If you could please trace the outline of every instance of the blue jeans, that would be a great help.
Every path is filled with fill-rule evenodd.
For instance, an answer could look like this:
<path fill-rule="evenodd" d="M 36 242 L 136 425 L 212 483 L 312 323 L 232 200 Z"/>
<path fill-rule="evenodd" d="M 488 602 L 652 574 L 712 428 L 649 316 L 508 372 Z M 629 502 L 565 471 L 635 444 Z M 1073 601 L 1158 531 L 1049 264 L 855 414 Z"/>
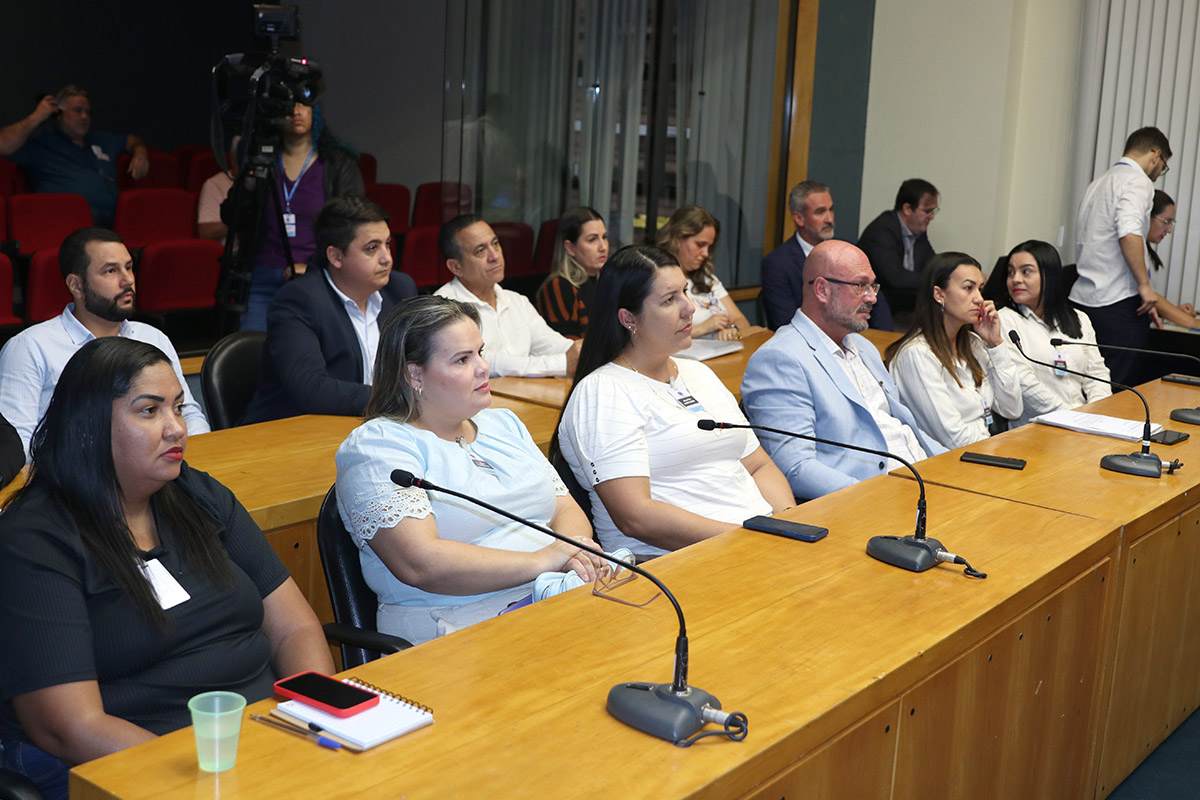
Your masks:
<path fill-rule="evenodd" d="M 7 769 L 23 774 L 37 785 L 45 800 L 68 800 L 68 766 L 62 761 L 48 754 L 31 744 L 23 741 L 13 740 L 5 740 L 0 743 L 0 765 Z"/>
<path fill-rule="evenodd" d="M 247 301 L 247 309 L 242 316 L 240 322 L 240 330 L 266 330 L 267 312 L 276 293 L 284 282 L 284 268 L 259 265 L 253 266 L 251 287 Z"/>

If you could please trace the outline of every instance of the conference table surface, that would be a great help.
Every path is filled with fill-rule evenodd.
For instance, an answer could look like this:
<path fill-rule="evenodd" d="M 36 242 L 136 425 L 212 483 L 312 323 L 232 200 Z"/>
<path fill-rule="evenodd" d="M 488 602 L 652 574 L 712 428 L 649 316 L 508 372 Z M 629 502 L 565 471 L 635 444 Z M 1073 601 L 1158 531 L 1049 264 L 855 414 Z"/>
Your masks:
<path fill-rule="evenodd" d="M 233 490 L 262 530 L 271 530 L 315 520 L 322 500 L 336 477 L 334 456 L 342 441 L 362 422 L 361 417 L 306 415 L 207 433 L 189 438 L 186 455 L 189 464 L 208 473 Z M 509 408 L 523 421 L 542 452 L 547 453 L 557 422 L 556 410 L 518 400 L 493 396 L 492 408 Z"/>
<path fill-rule="evenodd" d="M 610 602 L 581 588 L 350 671 L 355 676 L 433 707 L 436 724 L 364 753 L 333 752 L 245 720 L 236 767 L 218 776 L 198 772 L 190 728 L 76 767 L 71 774 L 72 799 L 104 798 L 433 797 L 737 797 L 745 794 L 862 719 L 883 720 L 868 733 L 885 749 L 887 764 L 850 766 L 849 772 L 877 775 L 885 787 L 892 781 L 891 760 L 901 728 L 910 724 L 897 699 L 1042 599 L 1107 563 L 1119 533 L 1113 524 L 939 486 L 929 487 L 930 535 L 965 553 L 990 577 L 974 581 L 949 564 L 918 574 L 887 567 L 864 554 L 868 535 L 912 533 L 915 484 L 886 475 L 785 512 L 782 516 L 828 527 L 831 533 L 814 545 L 738 529 L 655 560 L 649 568 L 676 593 L 689 622 L 691 683 L 716 695 L 725 709 L 747 713 L 750 733 L 741 743 L 711 737 L 686 750 L 626 727 L 604 711 L 608 687 L 628 681 L 670 681 L 677 621 L 665 597 L 641 608 Z M 1055 718 L 1027 736 L 1030 748 L 1071 741 L 1080 720 Z M 650 585 L 641 579 L 619 591 L 630 600 L 646 599 Z M 275 701 L 265 700 L 246 710 L 264 713 Z M 961 764 L 959 781 L 971 780 L 970 768 Z M 915 703 L 911 714 L 938 710 Z M 1055 619 L 1069 634 L 1075 625 Z"/>
<path fill-rule="evenodd" d="M 1171 446 L 1151 444 L 1151 451 L 1167 462 L 1180 459 L 1185 467 L 1156 479 L 1113 472 L 1100 468 L 1100 459 L 1106 454 L 1125 454 L 1140 451 L 1140 444 L 1033 423 L 917 463 L 922 478 L 930 482 L 1129 525 L 1131 537 L 1152 528 L 1196 503 L 1200 484 L 1200 428 L 1168 419 L 1173 408 L 1200 406 L 1200 388 L 1158 380 L 1139 387 L 1149 404 L 1151 420 L 1169 429 L 1193 433 L 1185 442 Z M 1077 408 L 1081 411 L 1134 420 L 1145 420 L 1145 408 L 1132 392 L 1122 392 Z M 963 450 L 1027 460 L 1023 471 L 960 462 Z M 908 470 L 898 469 L 891 474 L 908 477 Z"/>

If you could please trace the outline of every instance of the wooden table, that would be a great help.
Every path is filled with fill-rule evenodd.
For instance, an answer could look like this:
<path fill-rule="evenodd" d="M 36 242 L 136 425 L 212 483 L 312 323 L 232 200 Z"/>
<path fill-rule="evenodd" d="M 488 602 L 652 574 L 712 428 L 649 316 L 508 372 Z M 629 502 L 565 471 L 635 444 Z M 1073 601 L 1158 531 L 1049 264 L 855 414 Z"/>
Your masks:
<path fill-rule="evenodd" d="M 651 568 L 675 591 L 689 619 L 691 681 L 750 718 L 750 736 L 740 744 L 710 739 L 685 750 L 625 727 L 603 710 L 608 687 L 627 680 L 669 681 L 676 621 L 664 597 L 643 609 L 611 603 L 581 589 L 370 664 L 354 673 L 433 706 L 436 724 L 365 754 L 333 753 L 246 721 L 237 766 L 219 777 L 198 774 L 190 728 L 78 767 L 72 773 L 72 798 L 231 798 L 400 796 L 410 798 L 527 797 L 765 798 L 1090 797 L 1102 654 L 1110 627 L 1118 533 L 1113 524 L 942 487 L 930 487 L 931 534 L 971 556 L 991 576 L 974 582 L 947 565 L 919 575 L 886 567 L 863 553 L 868 535 L 911 533 L 915 495 L 913 482 L 883 475 L 785 514 L 831 528 L 829 537 L 810 545 L 739 529 L 656 560 Z"/>
<path fill-rule="evenodd" d="M 490 379 L 492 394 L 559 409 L 565 405 L 572 381 L 566 378 L 527 378 L 503 377 Z M 703 362 L 713 370 L 731 392 L 740 400 L 740 385 L 747 361 L 754 352 L 773 335 L 771 331 L 762 331 L 742 338 L 743 350 Z"/>
<path fill-rule="evenodd" d="M 1103 799 L 1200 704 L 1200 588 L 1200 481 L 1200 428 L 1168 420 L 1172 408 L 1200 406 L 1200 388 L 1154 381 L 1142 387 L 1154 422 L 1192 433 L 1192 438 L 1176 446 L 1152 445 L 1151 450 L 1166 461 L 1178 458 L 1186 465 L 1174 474 L 1155 479 L 1122 474 L 1100 469 L 1099 460 L 1106 454 L 1136 452 L 1140 444 L 1031 424 L 917 464 L 925 481 L 1112 522 L 1122 526 L 1121 554 L 1116 575 L 1120 609 L 1107 658 L 1109 698 L 1097 793 Z M 1133 393 L 1125 392 L 1085 406 L 1081 410 L 1130 419 L 1144 419 L 1144 407 Z M 963 450 L 1021 458 L 1028 462 L 1025 470 L 1015 471 L 959 462 Z"/>

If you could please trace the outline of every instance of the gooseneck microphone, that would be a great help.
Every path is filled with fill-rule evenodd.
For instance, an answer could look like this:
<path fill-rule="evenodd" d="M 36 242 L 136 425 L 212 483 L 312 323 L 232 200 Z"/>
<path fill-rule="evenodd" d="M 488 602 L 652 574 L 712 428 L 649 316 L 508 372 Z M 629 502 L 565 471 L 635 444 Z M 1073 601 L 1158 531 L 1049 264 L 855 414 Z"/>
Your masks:
<path fill-rule="evenodd" d="M 708 692 L 688 685 L 688 642 L 683 612 L 676 598 L 662 582 L 643 568 L 623 561 L 597 548 L 593 548 L 505 510 L 463 493 L 434 484 L 406 470 L 395 469 L 390 474 L 391 481 L 402 487 L 413 487 L 455 496 L 583 550 L 643 577 L 650 581 L 669 599 L 678 617 L 679 629 L 675 649 L 674 679 L 672 683 L 623 683 L 613 687 L 608 694 L 607 711 L 619 720 L 639 730 L 684 746 L 695 740 L 687 740 L 708 722 L 725 725 L 725 731 L 712 731 L 727 735 L 734 740 L 744 739 L 748 731 L 748 721 L 743 713 L 722 711 L 720 701 Z"/>
<path fill-rule="evenodd" d="M 1165 356 L 1189 359 L 1200 364 L 1200 358 L 1192 354 L 1166 351 L 1160 351 L 1064 339 L 1059 337 L 1050 338 L 1051 345 L 1057 348 L 1063 345 L 1074 345 L 1094 347 L 1103 350 L 1107 349 L 1139 353 L 1157 356 Z M 1200 408 L 1181 408 L 1172 410 L 1170 414 L 1170 419 L 1188 424 L 1200 425 Z M 1176 376 L 1174 381 L 1191 385 L 1200 385 L 1200 378 L 1189 376 Z M 1171 380 L 1171 376 L 1165 376 L 1162 380 Z"/>
<path fill-rule="evenodd" d="M 1143 395 L 1133 387 L 1034 359 L 1025 353 L 1021 344 L 1020 337 L 1016 330 L 1009 330 L 1009 337 L 1025 360 L 1041 366 L 1109 384 L 1120 389 L 1128 390 L 1137 396 L 1143 404 L 1145 412 L 1145 419 L 1140 452 L 1128 454 L 1113 454 L 1102 456 L 1100 463 L 1101 468 L 1121 473 L 1156 478 L 1160 478 L 1165 467 L 1169 475 L 1184 465 L 1176 459 L 1165 466 L 1158 456 L 1150 452 L 1151 423 L 1148 404 Z M 1056 342 L 1062 343 L 1062 339 L 1051 339 L 1052 346 Z"/>
<path fill-rule="evenodd" d="M 893 566 L 915 572 L 923 572 L 942 562 L 964 565 L 964 574 L 970 577 L 987 578 L 986 574 L 976 570 L 962 557 L 947 551 L 940 541 L 926 537 L 926 495 L 924 481 L 913 465 L 903 458 L 889 452 L 769 427 L 757 425 L 720 422 L 707 419 L 697 420 L 698 427 L 703 430 L 726 429 L 747 429 L 764 431 L 780 435 L 853 450 L 893 459 L 904 465 L 915 477 L 919 487 L 915 534 L 903 537 L 880 535 L 868 539 L 867 553 L 878 560 Z"/>

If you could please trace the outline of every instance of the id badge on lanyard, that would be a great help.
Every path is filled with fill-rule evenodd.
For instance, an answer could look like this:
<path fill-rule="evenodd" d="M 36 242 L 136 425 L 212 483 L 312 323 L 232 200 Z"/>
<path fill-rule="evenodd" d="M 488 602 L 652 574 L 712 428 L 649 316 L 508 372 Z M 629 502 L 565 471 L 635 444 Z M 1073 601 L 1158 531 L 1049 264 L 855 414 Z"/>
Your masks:
<path fill-rule="evenodd" d="M 1054 374 L 1060 377 L 1066 376 L 1068 373 L 1065 371 L 1067 367 L 1067 362 L 1064 354 L 1059 350 L 1055 350 L 1053 362 L 1055 367 Z"/>

